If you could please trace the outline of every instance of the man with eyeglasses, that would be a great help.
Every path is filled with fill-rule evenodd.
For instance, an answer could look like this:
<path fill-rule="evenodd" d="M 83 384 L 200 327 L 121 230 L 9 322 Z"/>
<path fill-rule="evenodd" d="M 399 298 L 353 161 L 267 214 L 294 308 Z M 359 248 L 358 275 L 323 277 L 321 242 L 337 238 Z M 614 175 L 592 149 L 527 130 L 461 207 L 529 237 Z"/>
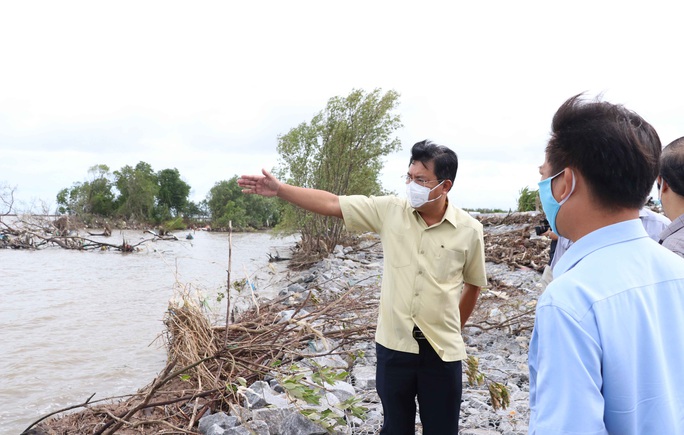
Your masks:
<path fill-rule="evenodd" d="M 600 101 L 586 101 L 579 94 L 564 102 L 553 117 L 551 137 L 546 147 L 539 186 L 540 200 L 552 231 L 574 242 L 554 267 L 554 279 L 539 298 L 529 350 L 530 392 L 530 411 L 529 433 L 536 435 L 597 435 L 684 434 L 684 355 L 682 336 L 684 329 L 684 260 L 661 246 L 648 235 L 639 217 L 639 212 L 656 179 L 661 148 L 660 140 L 654 128 L 638 115 L 622 106 Z"/>
<path fill-rule="evenodd" d="M 456 435 L 458 431 L 462 384 L 462 361 L 466 356 L 461 330 L 474 308 L 482 286 L 486 285 L 483 233 L 482 225 L 467 213 L 449 203 L 447 195 L 453 186 L 458 167 L 457 155 L 450 149 L 425 140 L 417 143 L 412 147 L 407 176 L 407 199 L 394 196 L 369 197 L 357 195 L 339 196 L 326 191 L 303 188 L 282 183 L 263 169 L 263 175 L 243 176 L 236 181 L 244 193 L 278 197 L 304 209 L 323 215 L 343 218 L 348 231 L 371 231 L 379 234 L 383 244 L 384 269 L 376 334 L 377 365 L 376 387 L 383 406 L 384 422 L 380 434 L 402 435 L 415 434 L 416 397 L 424 435 Z"/>
<path fill-rule="evenodd" d="M 660 244 L 684 258 L 684 136 L 674 141 L 664 148 L 660 163 L 660 173 L 657 182 L 659 195 L 664 213 L 672 222 L 660 235 Z"/>

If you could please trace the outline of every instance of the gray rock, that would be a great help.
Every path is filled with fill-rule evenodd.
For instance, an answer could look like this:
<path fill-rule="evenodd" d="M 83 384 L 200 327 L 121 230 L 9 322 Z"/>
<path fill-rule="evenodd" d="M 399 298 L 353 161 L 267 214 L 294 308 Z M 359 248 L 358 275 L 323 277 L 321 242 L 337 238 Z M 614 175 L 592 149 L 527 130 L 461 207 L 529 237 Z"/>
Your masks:
<path fill-rule="evenodd" d="M 276 317 L 278 323 L 285 323 L 291 320 L 296 311 L 296 310 L 292 309 L 290 310 L 285 310 L 279 313 Z"/>
<path fill-rule="evenodd" d="M 271 435 L 268 425 L 262 421 L 257 420 L 248 422 L 243 425 L 232 428 L 226 430 L 223 435 Z"/>
<path fill-rule="evenodd" d="M 214 414 L 204 416 L 199 421 L 199 432 L 205 435 L 219 435 L 224 434 L 226 430 L 236 426 L 238 423 L 237 417 L 227 415 L 223 412 L 219 412 Z"/>
<path fill-rule="evenodd" d="M 336 381 L 333 385 L 327 384 L 325 386 L 328 391 L 337 397 L 340 402 L 343 402 L 355 396 L 356 392 L 353 386 L 346 382 L 340 381 Z"/>
<path fill-rule="evenodd" d="M 277 379 L 273 379 L 269 380 L 269 385 L 273 390 L 275 392 L 279 394 L 285 393 L 285 389 L 282 387 Z"/>
<path fill-rule="evenodd" d="M 225 435 L 227 430 L 222 428 L 218 425 L 213 425 L 202 428 L 200 428 L 200 434 L 205 435 Z"/>
<path fill-rule="evenodd" d="M 320 405 L 314 405 L 313 408 L 321 412 L 329 410 L 339 416 L 344 417 L 344 413 L 341 409 L 336 406 L 340 404 L 340 400 L 335 395 L 330 392 L 325 392 L 320 402 Z"/>
<path fill-rule="evenodd" d="M 356 262 L 350 259 L 346 259 L 345 261 L 344 259 L 344 265 L 350 269 L 355 269 L 359 267 L 359 263 Z"/>
<path fill-rule="evenodd" d="M 229 414 L 237 418 L 239 423 L 241 424 L 248 421 L 252 420 L 253 416 L 253 411 L 245 407 L 236 404 L 232 404 Z"/>
<path fill-rule="evenodd" d="M 325 259 L 317 265 L 318 269 L 324 272 L 330 272 L 332 269 L 332 264 L 330 260 L 331 259 Z M 332 275 L 328 274 L 328 277 L 325 277 L 325 279 L 331 279 Z"/>
<path fill-rule="evenodd" d="M 333 369 L 346 370 L 349 368 L 349 363 L 342 358 L 341 356 L 337 355 L 326 355 L 312 358 L 311 357 L 311 361 L 318 366 L 325 367 Z"/>
<path fill-rule="evenodd" d="M 242 395 L 244 399 L 244 405 L 251 409 L 258 409 L 268 406 L 285 407 L 289 405 L 289 402 L 284 395 L 277 395 L 266 381 L 257 381 L 248 388 L 242 391 Z"/>
<path fill-rule="evenodd" d="M 271 433 L 274 434 L 280 433 L 280 429 L 283 425 L 285 419 L 294 413 L 299 413 L 295 407 L 288 407 L 286 408 L 264 408 L 252 411 L 254 420 L 259 420 L 266 423 Z"/>
<path fill-rule="evenodd" d="M 326 429 L 316 424 L 300 413 L 293 413 L 286 418 L 283 422 L 283 425 L 279 433 L 283 435 L 327 435 L 328 433 Z"/>
<path fill-rule="evenodd" d="M 310 272 L 308 273 L 302 274 L 301 282 L 305 283 L 309 283 L 314 281 L 316 278 L 316 273 L 314 272 Z"/>
<path fill-rule="evenodd" d="M 302 293 L 306 291 L 307 290 L 306 287 L 302 286 L 301 284 L 295 283 L 293 284 L 291 284 L 287 289 L 288 292 L 291 293 Z"/>
<path fill-rule="evenodd" d="M 354 386 L 358 389 L 365 390 L 374 389 L 376 385 L 376 370 L 375 366 L 355 366 L 352 371 L 353 382 Z"/>
<path fill-rule="evenodd" d="M 330 273 L 324 273 L 323 272 L 322 277 L 324 281 L 328 281 L 333 279 L 333 275 Z"/>
<path fill-rule="evenodd" d="M 306 348 L 306 352 L 312 354 L 316 354 L 321 353 L 328 352 L 338 344 L 335 341 L 330 339 L 322 340 L 324 339 L 315 339 L 317 340 L 312 340 L 308 342 L 308 347 Z"/>

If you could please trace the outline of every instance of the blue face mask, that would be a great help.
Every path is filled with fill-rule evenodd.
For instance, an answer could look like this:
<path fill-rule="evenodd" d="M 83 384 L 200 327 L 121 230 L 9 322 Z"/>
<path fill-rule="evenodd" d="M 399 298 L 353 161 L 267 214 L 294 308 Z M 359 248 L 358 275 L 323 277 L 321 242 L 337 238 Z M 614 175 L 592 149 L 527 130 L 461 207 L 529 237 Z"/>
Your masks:
<path fill-rule="evenodd" d="M 662 205 L 662 186 L 661 182 L 657 181 L 658 197 L 658 199 L 653 201 L 656 206 L 661 207 Z"/>
<path fill-rule="evenodd" d="M 555 234 L 560 235 L 556 226 L 556 218 L 561 206 L 565 203 L 574 191 L 575 183 L 574 172 L 572 172 L 573 176 L 572 186 L 570 194 L 559 203 L 554 197 L 552 192 L 551 183 L 553 179 L 560 175 L 564 171 L 562 171 L 553 176 L 543 180 L 538 183 L 539 189 L 540 200 L 548 222 L 551 229 Z"/>

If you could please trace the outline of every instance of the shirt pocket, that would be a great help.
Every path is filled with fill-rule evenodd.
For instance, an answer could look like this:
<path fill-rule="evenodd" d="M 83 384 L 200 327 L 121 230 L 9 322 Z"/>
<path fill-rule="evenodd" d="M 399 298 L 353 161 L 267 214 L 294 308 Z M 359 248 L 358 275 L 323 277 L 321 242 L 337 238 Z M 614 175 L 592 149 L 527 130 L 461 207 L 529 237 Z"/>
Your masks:
<path fill-rule="evenodd" d="M 434 275 L 437 282 L 442 283 L 450 283 L 452 284 L 461 282 L 463 279 L 463 272 L 466 256 L 465 252 L 458 250 L 454 250 L 446 248 L 442 245 L 438 245 L 433 248 L 434 270 Z"/>
<path fill-rule="evenodd" d="M 409 235 L 409 231 L 408 228 L 403 231 L 390 230 L 389 234 L 392 240 L 388 245 L 392 248 L 385 250 L 384 254 L 388 259 L 390 265 L 394 268 L 403 268 L 411 265 L 415 243 Z"/>

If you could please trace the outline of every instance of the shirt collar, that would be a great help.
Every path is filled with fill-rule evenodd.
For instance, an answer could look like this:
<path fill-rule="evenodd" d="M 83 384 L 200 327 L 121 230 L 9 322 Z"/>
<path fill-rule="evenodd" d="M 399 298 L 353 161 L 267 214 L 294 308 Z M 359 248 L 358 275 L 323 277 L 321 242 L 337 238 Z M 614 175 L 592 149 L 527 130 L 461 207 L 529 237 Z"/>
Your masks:
<path fill-rule="evenodd" d="M 559 276 L 571 269 L 585 257 L 593 252 L 608 246 L 640 238 L 649 238 L 640 219 L 632 219 L 630 220 L 621 222 L 598 229 L 584 236 L 575 242 L 563 255 L 555 266 L 553 271 L 555 276 Z"/>
<path fill-rule="evenodd" d="M 448 197 L 447 200 L 446 209 L 442 222 L 445 220 L 451 223 L 455 228 L 458 227 L 457 222 L 458 216 L 457 218 L 457 213 L 456 208 L 452 206 L 449 202 Z"/>
<path fill-rule="evenodd" d="M 434 225 L 439 225 L 446 221 L 450 222 L 456 229 L 458 226 L 458 217 L 456 209 L 450 203 L 448 197 L 446 203 L 446 210 L 440 221 Z M 407 200 L 406 203 L 406 207 L 410 209 L 417 219 L 420 213 L 411 206 Z"/>
<path fill-rule="evenodd" d="M 684 228 L 684 214 L 678 217 L 671 222 L 660 235 L 659 238 L 662 241 L 674 233 Z"/>

